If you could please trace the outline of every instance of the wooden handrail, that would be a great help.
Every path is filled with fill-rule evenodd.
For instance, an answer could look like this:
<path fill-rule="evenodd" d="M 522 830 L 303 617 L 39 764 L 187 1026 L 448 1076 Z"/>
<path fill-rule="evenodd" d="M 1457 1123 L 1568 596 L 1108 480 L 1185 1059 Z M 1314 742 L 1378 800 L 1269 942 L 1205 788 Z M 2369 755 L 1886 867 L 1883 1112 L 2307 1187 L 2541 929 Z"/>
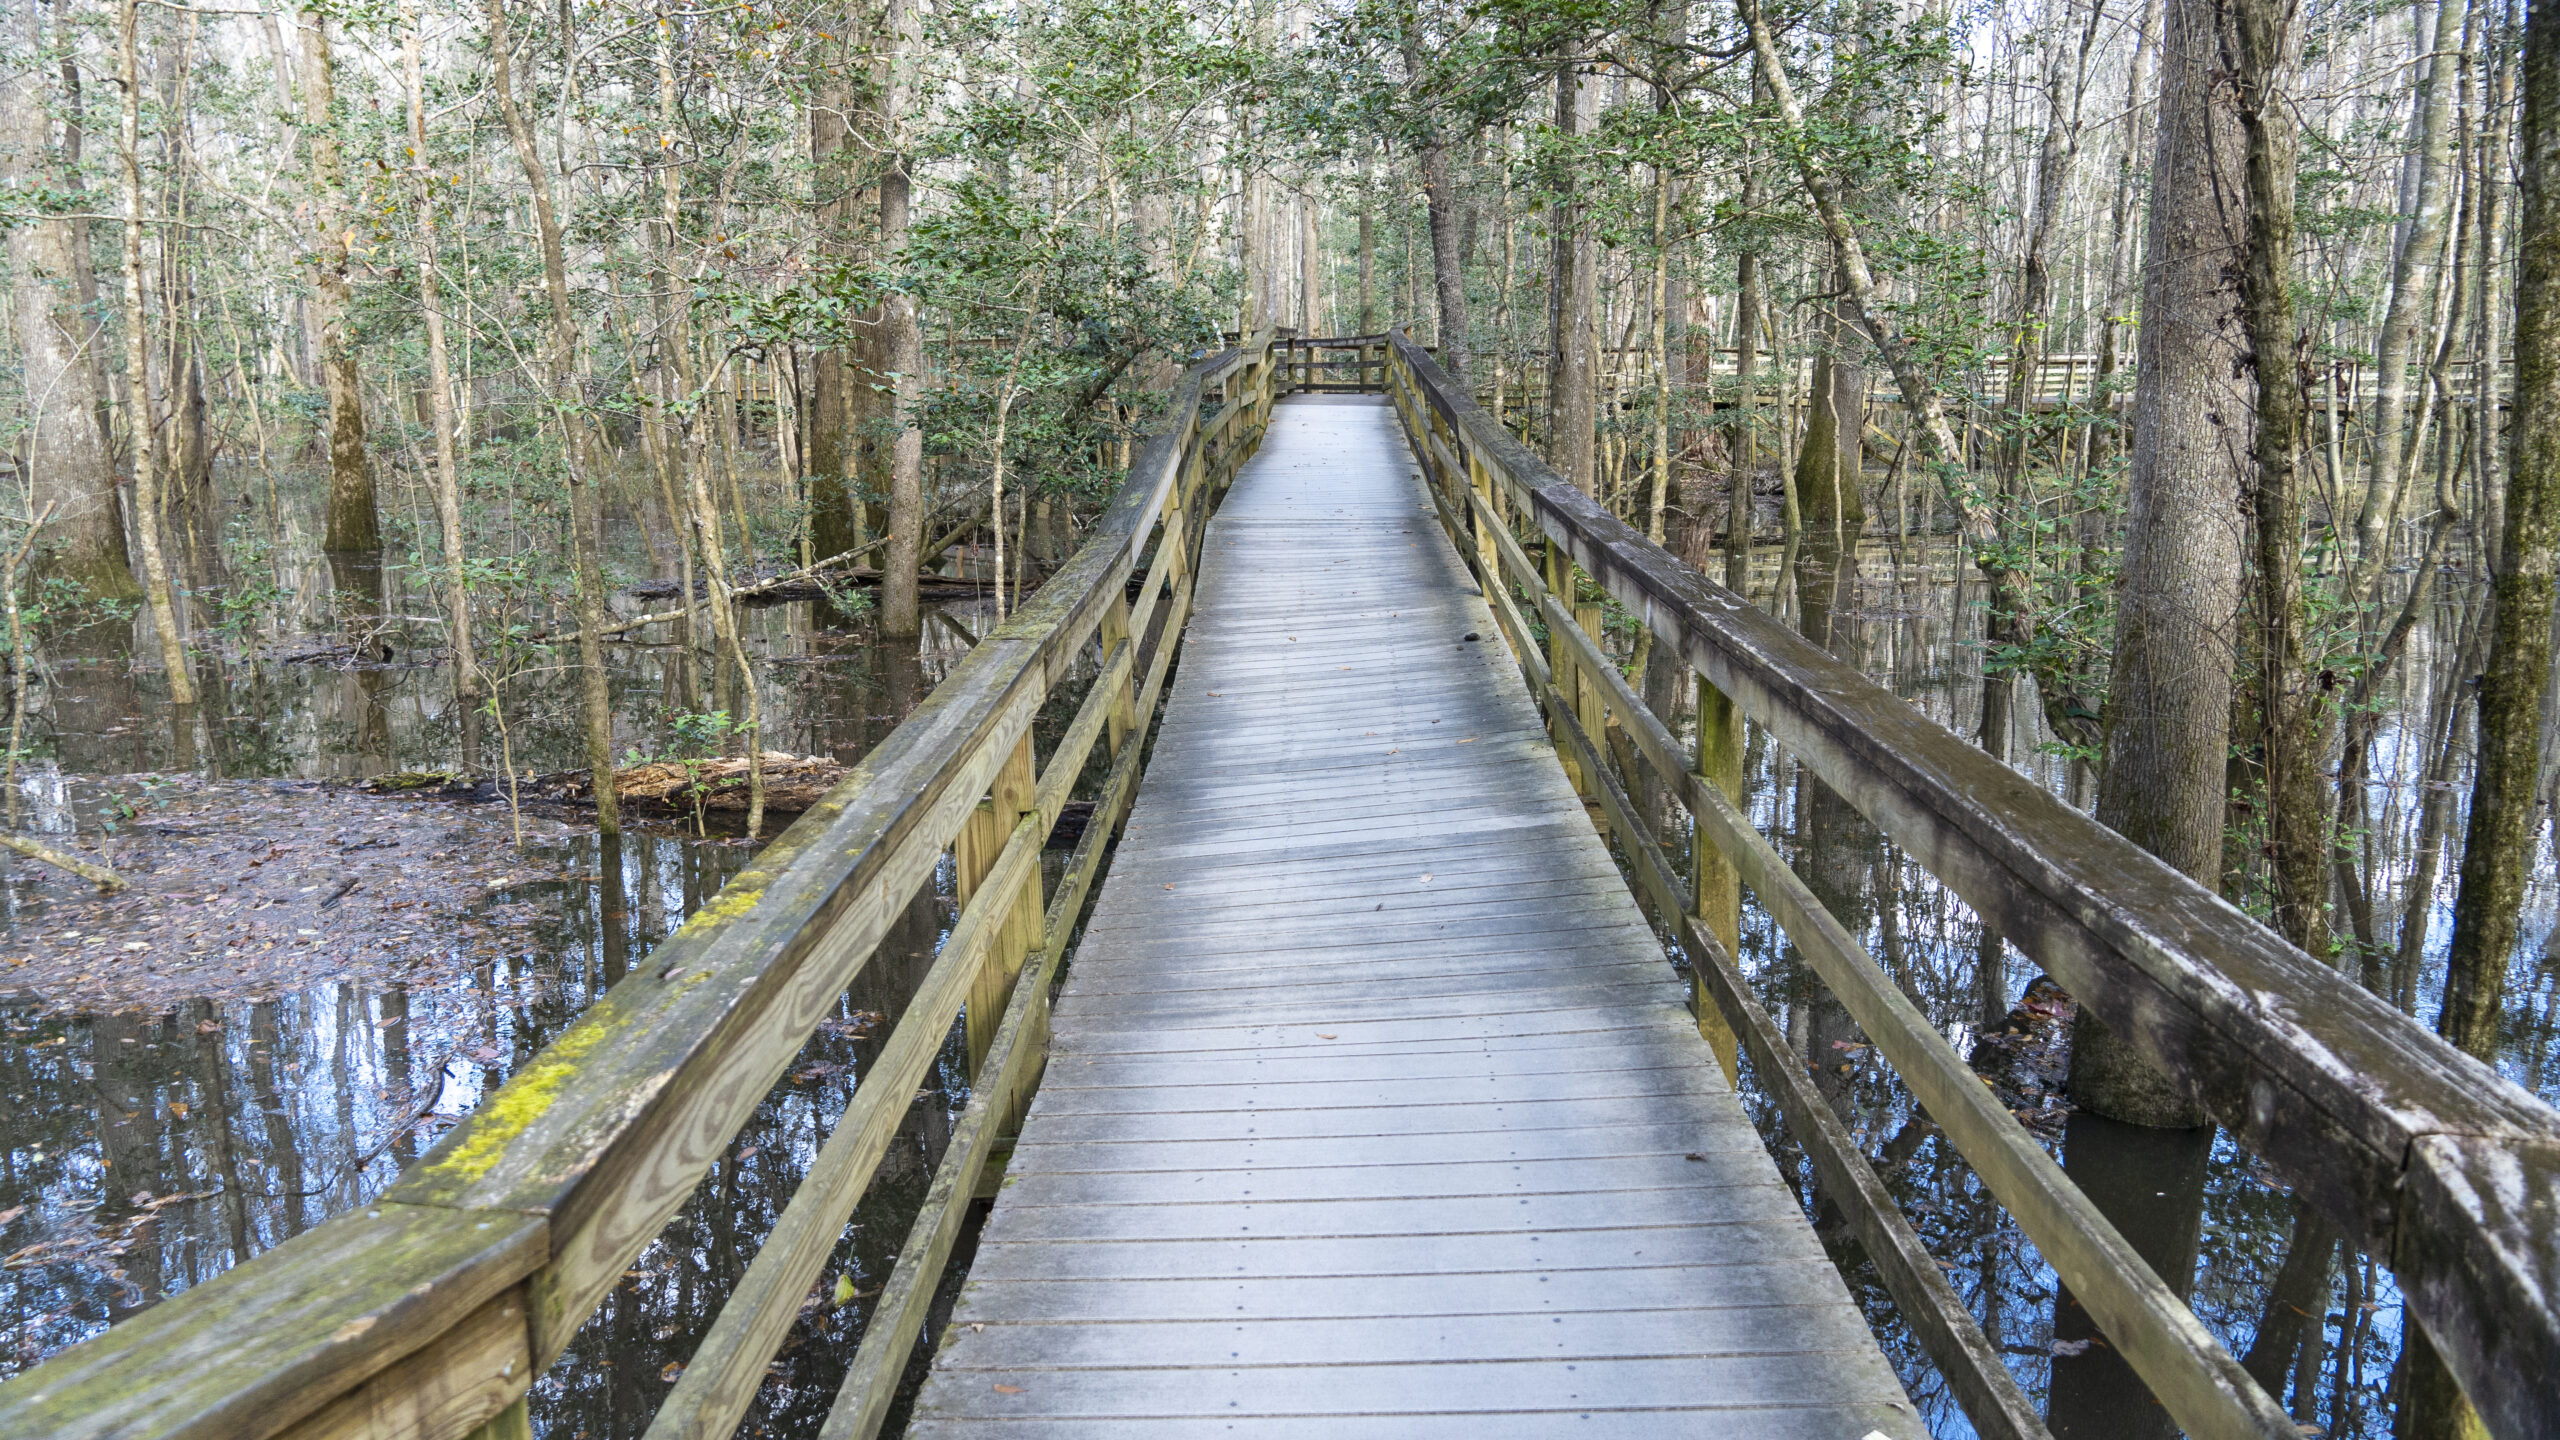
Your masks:
<path fill-rule="evenodd" d="M 728 1145 L 948 851 L 960 846 L 965 892 L 961 918 L 819 1160 L 833 1184 L 805 1185 L 754 1289 L 790 1317 L 807 1288 L 805 1254 L 825 1255 L 911 1093 L 918 1054 L 929 1060 L 964 999 L 989 1013 L 971 1027 L 976 1055 L 1003 1055 L 988 1092 L 1018 1090 L 1037 1042 L 1011 1023 L 1015 974 L 1048 975 L 1130 795 L 1153 704 L 1188 611 L 1190 565 L 1207 500 L 1257 444 L 1268 420 L 1273 374 L 1268 333 L 1195 366 L 1086 543 L 830 793 L 372 1204 L 339 1216 L 0 1385 L 0 1434 L 58 1437 L 451 1437 L 522 1430 L 521 1397 Z M 732 1302 L 660 1428 L 726 1434 L 741 1403 L 738 1373 L 761 1373 L 778 1335 L 768 1306 Z M 1113 775 L 1058 899 L 1065 912 L 1040 904 L 1038 850 L 1090 748 L 1107 729 Z M 1101 675 L 1037 785 L 1030 784 L 1032 721 L 1057 683 L 1100 640 Z M 898 1354 L 912 1343 L 920 1305 L 895 1309 Z M 1125 588 L 1159 530 L 1139 602 Z M 964 1193 L 987 1146 L 962 1146 Z M 1222 391 L 1215 414 L 1202 415 L 1207 387 Z"/>
<path fill-rule="evenodd" d="M 1393 338 L 1395 391 L 1425 469 L 1443 490 L 1478 493 L 1442 512 L 1503 622 L 1572 757 L 1612 807 L 1605 753 L 1569 684 L 1540 672 L 1597 668 L 1552 611 L 1539 614 L 1564 664 L 1539 664 L 1508 589 L 1529 566 L 1494 500 L 1547 537 L 1554 564 L 1578 567 L 1724 694 L 2156 1065 L 2344 1232 L 2391 1266 L 2408 1301 L 2496 1435 L 2540 1434 L 2560 1397 L 2560 1114 L 2214 895 L 1942 727 L 1638 534 L 1555 475 L 1400 334 Z M 2283 1417 L 2225 1385 L 2227 1355 L 2179 1381 L 2099 1318 L 2174 1413 L 2200 1433 L 2258 1433 Z M 1821 957 L 1823 928 L 1747 843 L 1729 850 L 1834 989 L 1892 985 L 1851 945 Z M 1600 702 L 1642 748 L 1667 748 L 1667 733 L 1620 682 Z M 1895 1064 L 1943 1126 L 1950 1117 L 1929 1083 L 1925 1040 L 1907 1034 Z M 1711 995 L 1729 956 L 1683 919 L 1676 924 Z M 1996 1178 L 1997 1130 L 1966 1138 L 1949 1134 L 2005 1199 L 2021 1192 Z M 1707 787 L 1672 782 L 1710 839 L 1719 829 Z M 1664 884 L 1642 884 L 1663 912 L 1690 908 L 1663 865 Z M 1949 1317 L 1914 1312 L 1914 1329 L 1946 1368 L 1930 1330 Z M 1881 1045 L 1895 1025 L 1881 1012 L 1860 1016 Z M 2034 1219 L 2018 1214 L 2058 1270 L 2064 1264 Z M 1748 1045 L 1754 1022 L 1746 993 L 1732 1018 Z M 2178 1321 L 2137 1301 L 2143 1323 L 2177 1330 Z M 1666 777 L 1685 773 L 1668 752 L 1646 757 Z"/>

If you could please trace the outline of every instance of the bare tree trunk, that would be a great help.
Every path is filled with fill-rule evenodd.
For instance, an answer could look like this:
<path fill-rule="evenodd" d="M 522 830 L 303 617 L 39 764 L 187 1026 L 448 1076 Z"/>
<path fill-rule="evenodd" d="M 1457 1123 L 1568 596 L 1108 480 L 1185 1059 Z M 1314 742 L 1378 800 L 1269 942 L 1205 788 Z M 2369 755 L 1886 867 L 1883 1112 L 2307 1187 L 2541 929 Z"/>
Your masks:
<path fill-rule="evenodd" d="M 837 554 L 866 540 L 862 502 L 856 492 L 858 436 L 863 407 L 853 402 L 846 352 L 829 346 L 811 356 L 810 439 L 807 459 L 812 548 L 819 555 Z M 809 107 L 811 157 L 819 199 L 815 217 L 819 252 L 837 261 L 850 259 L 855 246 L 849 233 L 857 189 L 848 118 L 849 100 L 841 84 L 829 86 Z"/>
<path fill-rule="evenodd" d="M 1363 181 L 1358 219 L 1358 328 L 1361 335 L 1375 334 L 1373 204 L 1364 166 Z"/>
<path fill-rule="evenodd" d="M 921 330 L 914 297 L 900 291 L 883 305 L 884 359 L 891 387 L 888 544 L 883 564 L 881 635 L 893 638 L 914 638 L 920 631 L 918 577 L 924 527 L 923 440 L 916 416 L 924 360 Z M 888 0 L 878 83 L 884 89 L 882 147 L 889 151 L 889 163 L 879 182 L 879 243 L 884 256 L 895 257 L 903 247 L 910 222 L 910 177 L 900 135 L 907 97 L 905 63 L 915 15 L 913 0 Z"/>
<path fill-rule="evenodd" d="M 334 104 L 334 74 L 326 11 L 311 9 L 303 14 L 303 93 L 310 162 L 310 194 L 314 228 L 314 295 L 320 340 L 320 366 L 328 400 L 330 482 L 324 548 L 333 552 L 379 552 L 381 544 L 374 478 L 369 459 L 357 359 L 347 330 L 350 298 L 348 231 L 341 216 L 339 147 L 330 113 Z"/>
<path fill-rule="evenodd" d="M 2168 0 L 2161 46 L 2160 110 L 2138 347 L 2139 363 L 2120 608 L 2096 818 L 2203 884 L 2221 879 L 2226 765 L 2238 618 L 2244 601 L 2242 475 L 2253 400 L 2243 383 L 2248 347 L 2233 255 L 2247 253 L 2249 241 L 2239 210 L 2218 198 L 2240 191 L 2244 144 L 2217 0 Z M 2083 1108 L 2136 1124 L 2185 1128 L 2206 1123 L 2200 1111 L 2084 1011 L 2077 1032 L 2070 1085 Z"/>
<path fill-rule="evenodd" d="M 583 437 L 570 404 L 578 342 L 577 326 L 568 291 L 563 236 L 551 186 L 537 152 L 534 136 L 512 92 L 511 47 L 503 0 L 486 0 L 492 85 L 531 194 L 540 241 L 551 320 L 548 362 L 552 406 L 561 441 L 570 500 L 570 522 L 576 590 L 586 747 L 601 833 L 619 834 L 618 798 L 615 791 L 610 692 L 601 649 L 605 604 L 597 542 L 596 501 L 581 441 Z"/>
<path fill-rule="evenodd" d="M 2358 574 L 2369 582 L 2380 575 L 2389 528 L 2400 508 L 2404 463 L 2402 436 L 2407 411 L 2409 371 L 2418 324 L 2434 305 L 2446 214 L 2448 162 L 2453 126 L 2451 115 L 2458 59 L 2450 40 L 2464 28 L 2468 0 L 2438 0 L 2434 33 L 2437 39 L 2418 98 L 2415 205 L 2394 268 L 2391 296 L 2376 343 L 2377 387 L 2368 439 L 2367 483 L 2358 525 Z"/>
<path fill-rule="evenodd" d="M 140 595 L 129 561 L 112 455 L 98 421 L 105 399 L 94 351 L 109 344 L 104 329 L 81 303 L 74 225 L 65 219 L 28 217 L 6 228 L 14 332 L 29 423 L 24 448 L 31 514 L 49 514 L 34 553 L 34 574 L 76 582 L 100 598 L 130 600 Z M 0 180 L 15 190 L 55 189 L 62 183 L 49 152 L 48 106 L 39 73 L 11 69 L 0 73 Z M 13 6 L 6 24 L 9 43 L 35 50 L 39 43 L 37 6 Z"/>
<path fill-rule="evenodd" d="M 2262 730 L 2277 929 L 2312 956 L 2326 959 L 2330 946 L 2326 908 L 2327 803 L 2322 777 L 2333 711 L 2307 671 L 2306 612 L 2302 567 L 2308 508 L 2298 463 L 2304 418 L 2298 331 L 2290 277 L 2295 221 L 2295 121 L 2286 107 L 2294 50 L 2287 0 L 2230 0 L 2239 52 L 2238 113 L 2245 135 L 2248 244 L 2242 287 L 2256 388 L 2254 519 L 2256 557 L 2257 713 Z"/>
<path fill-rule="evenodd" d="M 418 249 L 418 284 L 428 345 L 430 422 L 433 431 L 437 507 L 445 553 L 450 633 L 456 698 L 468 702 L 479 689 L 467 580 L 466 540 L 460 508 L 460 488 L 453 430 L 451 379 L 439 289 L 438 246 L 432 169 L 428 163 L 422 68 L 422 22 L 415 0 L 409 0 L 409 21 L 404 55 L 408 93 L 408 115 L 413 171 L 417 181 Z"/>
<path fill-rule="evenodd" d="M 1758 347 L 1763 301 L 1758 252 L 1746 250 L 1737 260 L 1737 420 L 1730 443 L 1726 562 L 1726 585 L 1740 594 L 1746 587 L 1753 540 L 1753 490 L 1757 475 L 1759 420 L 1757 402 Z M 1757 204 L 1758 183 L 1756 174 L 1745 175 L 1744 204 Z"/>
<path fill-rule="evenodd" d="M 1552 225 L 1548 447 L 1551 463 L 1585 495 L 1597 492 L 1597 381 L 1594 351 L 1597 320 L 1597 246 L 1587 205 L 1570 176 L 1561 182 Z M 1596 96 L 1572 61 L 1559 64 L 1556 74 L 1556 128 L 1567 137 L 1587 130 Z M 1444 352 L 1450 339 L 1443 334 Z"/>
<path fill-rule="evenodd" d="M 1660 546 L 1666 537 L 1666 514 L 1674 481 L 1671 439 L 1672 372 L 1669 320 L 1671 256 L 1670 217 L 1673 182 L 1667 170 L 1658 169 L 1654 177 L 1653 256 L 1651 280 L 1651 348 L 1654 365 L 1651 488 L 1646 529 L 1649 540 Z"/>
<path fill-rule="evenodd" d="M 121 0 L 119 7 L 118 61 L 123 100 L 119 138 L 119 157 L 122 180 L 124 300 L 128 381 L 131 400 L 127 410 L 133 462 L 136 515 L 135 533 L 143 561 L 145 593 L 169 682 L 171 704 L 190 707 L 195 699 L 162 546 L 158 494 L 158 460 L 149 371 L 150 331 L 146 324 L 142 192 L 139 152 L 140 80 L 138 64 L 138 0 Z"/>
<path fill-rule="evenodd" d="M 1445 131 L 1437 119 L 1430 119 L 1420 142 L 1420 167 L 1426 202 L 1438 319 L 1438 361 L 1451 378 L 1465 384 L 1470 381 L 1468 348 L 1470 328 L 1460 245 L 1461 221 Z M 1408 84 L 1422 85 L 1427 63 L 1417 42 L 1408 37 L 1403 48 Z"/>
<path fill-rule="evenodd" d="M 2135 158 L 2141 144 L 2142 118 L 2148 107 L 2138 104 L 2129 107 L 2124 119 L 2125 135 L 2117 169 L 2116 188 L 2111 201 L 2106 290 L 2106 311 L 2101 327 L 2093 390 L 2112 415 L 2125 413 L 2116 401 L 2114 381 L 2120 362 L 2121 315 L 2128 309 L 2122 299 L 2127 224 L 2135 194 Z M 2143 15 L 2135 46 L 2127 93 L 2138 98 L 2148 93 L 2150 63 L 2161 0 L 2144 0 Z M 2120 424 L 2093 427 L 2088 459 L 2092 468 L 2122 442 Z"/>
<path fill-rule="evenodd" d="M 2018 311 L 2012 338 L 2006 405 L 2013 429 L 2006 448 L 2004 482 L 2013 490 L 2029 459 L 2035 422 L 2031 412 L 2046 349 L 2047 310 L 2051 302 L 2050 246 L 2058 226 L 2077 156 L 2087 64 L 2106 8 L 2105 0 L 2091 0 L 2076 53 L 2068 56 L 2058 39 L 2048 49 L 2043 87 L 2046 121 L 2038 156 L 2036 197 L 2021 265 Z"/>
<path fill-rule="evenodd" d="M 2506 347 L 2501 327 L 2507 313 L 2495 293 L 2500 267 L 2500 245 L 2506 230 L 2506 183 L 2517 66 L 2493 38 L 2484 60 L 2498 56 L 2493 79 L 2484 87 L 2487 130 L 2477 154 L 2476 179 L 2479 194 L 2476 250 L 2477 281 L 2472 287 L 2474 306 L 2474 366 L 2471 446 L 2477 479 L 2479 528 L 2491 542 L 2490 567 L 2498 569 L 2504 529 L 2504 492 L 2498 474 L 2500 419 L 2498 375 Z"/>
<path fill-rule="evenodd" d="M 1311 336 L 1324 333 L 1321 288 L 1320 241 L 1315 199 L 1303 193 L 1299 196 L 1301 332 Z"/>
<path fill-rule="evenodd" d="M 2530 7 L 2522 66 L 2524 109 L 2518 140 L 2523 161 L 2518 253 L 2515 404 L 2504 523 L 2493 581 L 2488 659 L 2479 681 L 2479 742 L 2439 1031 L 2475 1056 L 2495 1057 L 2507 969 L 2516 951 L 2536 806 L 2544 693 L 2552 671 L 2552 622 L 2560 531 L 2560 9 Z"/>

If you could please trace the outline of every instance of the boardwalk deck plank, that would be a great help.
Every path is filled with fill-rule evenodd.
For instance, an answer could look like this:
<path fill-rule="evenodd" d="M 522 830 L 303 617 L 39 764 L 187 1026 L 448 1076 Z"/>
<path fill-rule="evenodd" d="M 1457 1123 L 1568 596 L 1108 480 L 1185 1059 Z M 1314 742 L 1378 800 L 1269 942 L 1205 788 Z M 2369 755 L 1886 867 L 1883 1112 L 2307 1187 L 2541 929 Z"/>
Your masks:
<path fill-rule="evenodd" d="M 1290 403 L 1207 531 L 1193 625 L 1140 795 L 1055 1013 L 1053 1053 L 909 1431 L 916 1436 L 1544 1436 L 1918 1437 L 1923 1427 L 1693 1026 L 1675 976 L 1558 766 L 1489 615 L 1445 543 L 1383 405 Z"/>

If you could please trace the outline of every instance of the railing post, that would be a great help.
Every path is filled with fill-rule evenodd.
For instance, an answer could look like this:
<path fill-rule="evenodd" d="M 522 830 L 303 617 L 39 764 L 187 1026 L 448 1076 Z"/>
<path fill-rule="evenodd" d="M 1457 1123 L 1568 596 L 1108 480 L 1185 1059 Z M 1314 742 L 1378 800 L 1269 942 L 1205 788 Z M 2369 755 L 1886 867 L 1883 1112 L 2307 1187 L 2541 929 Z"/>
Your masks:
<path fill-rule="evenodd" d="M 1498 490 L 1481 455 L 1469 450 L 1465 455 L 1468 480 L 1475 494 L 1483 503 L 1484 509 L 1475 512 L 1474 523 L 1480 573 L 1489 605 L 1493 599 L 1492 590 L 1498 587 L 1508 593 L 1508 582 L 1502 569 L 1499 552 L 1488 515 L 1500 513 L 1495 509 Z M 1512 639 L 1507 630 L 1498 625 L 1494 628 L 1508 650 Z"/>
<path fill-rule="evenodd" d="M 1550 632 L 1548 662 L 1553 687 L 1579 709 L 1577 698 L 1581 688 L 1572 647 L 1560 636 Z M 1570 607 L 1576 597 L 1572 563 L 1562 544 L 1549 536 L 1544 549 L 1546 590 Z M 1578 795 L 1589 798 L 1593 793 L 1592 777 L 1586 777 L 1564 734 L 1559 717 L 1549 717 L 1548 730 L 1560 760 Z"/>
<path fill-rule="evenodd" d="M 1694 773 L 1739 806 L 1744 784 L 1744 729 L 1739 708 L 1701 674 L 1693 673 L 1697 697 L 1696 716 L 1697 738 Z M 1692 822 L 1692 891 L 1697 920 L 1738 960 L 1741 954 L 1741 887 L 1738 869 L 1709 836 L 1703 823 Z M 1691 972 L 1694 1005 L 1699 1031 L 1719 1060 L 1729 1084 L 1738 1085 L 1738 1038 L 1706 987 L 1707 964 L 1694 956 Z"/>
<path fill-rule="evenodd" d="M 992 782 L 990 798 L 980 801 L 954 841 L 956 901 L 964 909 L 994 866 L 1022 816 L 1036 806 L 1036 768 L 1030 734 L 1023 735 Z M 971 1074 L 975 1076 L 991 1043 L 1014 979 L 1027 955 L 1038 946 L 1042 907 L 1040 874 L 1035 866 L 971 987 L 967 1005 L 966 1030 Z"/>
<path fill-rule="evenodd" d="M 1128 676 L 1124 678 L 1115 695 L 1105 723 L 1110 751 L 1116 758 L 1127 735 L 1136 722 L 1135 707 L 1136 667 L 1134 653 Z M 1104 664 L 1122 642 L 1131 639 L 1129 606 L 1124 587 L 1122 593 L 1114 596 L 1105 611 L 1098 630 Z"/>
<path fill-rule="evenodd" d="M 1573 689 L 1569 691 L 1584 733 L 1592 739 L 1595 753 L 1606 763 L 1608 752 L 1606 703 L 1598 680 L 1579 665 L 1575 671 Z M 1599 603 L 1576 603 L 1572 607 L 1579 627 L 1598 646 L 1603 638 L 1603 608 Z M 1598 789 L 1598 777 L 1590 777 L 1594 794 Z M 1571 586 L 1571 567 L 1568 561 L 1566 582 Z M 1576 593 L 1569 587 L 1564 595 L 1570 599 Z"/>

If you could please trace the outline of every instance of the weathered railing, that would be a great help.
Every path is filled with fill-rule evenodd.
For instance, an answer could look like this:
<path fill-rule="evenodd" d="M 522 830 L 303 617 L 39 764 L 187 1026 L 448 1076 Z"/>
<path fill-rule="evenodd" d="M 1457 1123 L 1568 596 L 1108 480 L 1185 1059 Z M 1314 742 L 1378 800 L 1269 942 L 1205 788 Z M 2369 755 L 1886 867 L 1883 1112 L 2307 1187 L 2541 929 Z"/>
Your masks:
<path fill-rule="evenodd" d="M 959 874 L 960 915 L 799 1189 L 657 1414 L 652 1437 L 731 1434 L 964 1006 L 973 1091 L 824 1430 L 830 1438 L 876 1434 L 998 1130 L 1018 1113 L 1044 1055 L 1050 980 L 1132 794 L 1156 702 L 1189 613 L 1193 560 L 1208 503 L 1261 440 L 1275 386 L 1268 336 L 1195 367 L 1089 541 L 834 790 L 383 1195 L 0 1385 L 0 1435 L 36 1437 L 366 1437 L 371 1440 L 526 1434 L 523 1394 L 720 1157 L 948 850 Z M 1109 776 L 1054 896 L 1042 896 L 1040 852 L 1096 742 L 1108 735 Z M 1060 679 L 1099 647 L 1092 687 L 1046 761 L 1033 753 L 1032 721 Z M 1126 585 L 1143 561 L 1145 581 L 1133 602 Z"/>
<path fill-rule="evenodd" d="M 1384 390 L 1388 337 L 1384 334 L 1339 337 L 1282 337 L 1274 342 L 1274 363 L 1279 388 L 1285 391 L 1321 393 L 1377 393 Z"/>
<path fill-rule="evenodd" d="M 1747 714 L 2128 1041 L 2348 1236 L 2391 1266 L 2408 1301 L 2494 1434 L 2508 1438 L 2550 1433 L 2560 1397 L 2560 1115 L 2208 891 L 2068 806 L 1646 540 L 1557 476 L 1462 395 L 1426 353 L 1396 334 L 1389 387 L 1453 541 L 1472 566 L 1579 787 L 1602 805 L 1647 903 L 1692 959 L 1701 1027 L 1730 1064 L 1736 1037 L 1951 1391 L 1984 1435 L 2043 1435 L 2040 1420 L 1734 963 L 1740 885 L 1746 883 L 2174 1419 L 2192 1436 L 2294 1436 L 2298 1429 L 2079 1190 L 1741 814 L 1733 709 Z M 1702 742 L 1693 755 L 1632 691 L 1598 644 L 1600 606 L 1579 602 L 1584 576 L 1698 672 Z M 1701 839 L 1684 880 L 1634 811 L 1619 776 L 1644 769 L 1690 811 Z"/>

